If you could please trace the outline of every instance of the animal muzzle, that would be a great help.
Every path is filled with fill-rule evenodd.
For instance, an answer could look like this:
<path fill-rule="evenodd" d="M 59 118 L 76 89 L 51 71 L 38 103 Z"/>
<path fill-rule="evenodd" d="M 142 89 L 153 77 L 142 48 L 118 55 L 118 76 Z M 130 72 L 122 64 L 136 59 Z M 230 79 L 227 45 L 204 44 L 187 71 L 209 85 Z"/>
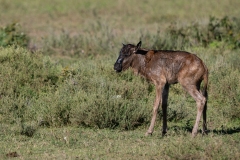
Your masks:
<path fill-rule="evenodd" d="M 115 64 L 114 65 L 114 70 L 117 72 L 121 72 L 122 70 L 122 65 L 123 59 L 122 58 L 118 58 Z"/>
<path fill-rule="evenodd" d="M 122 64 L 120 63 L 115 63 L 114 66 L 114 70 L 117 72 L 121 72 L 122 70 Z"/>

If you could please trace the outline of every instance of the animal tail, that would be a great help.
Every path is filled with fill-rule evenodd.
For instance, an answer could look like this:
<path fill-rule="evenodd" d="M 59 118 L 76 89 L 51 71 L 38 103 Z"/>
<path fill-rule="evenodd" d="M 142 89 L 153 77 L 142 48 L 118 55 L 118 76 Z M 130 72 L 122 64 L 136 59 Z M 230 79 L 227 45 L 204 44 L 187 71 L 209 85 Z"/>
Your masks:
<path fill-rule="evenodd" d="M 205 98 L 207 99 L 208 98 L 208 94 L 207 90 L 208 86 L 208 71 L 206 68 L 206 71 L 204 75 L 203 76 L 203 82 L 204 84 L 202 93 Z"/>
<path fill-rule="evenodd" d="M 203 82 L 204 84 L 202 93 L 203 95 L 206 99 L 204 106 L 203 113 L 203 134 L 207 134 L 207 124 L 206 117 L 207 119 L 207 115 L 206 111 L 207 113 L 207 108 L 208 94 L 207 90 L 208 86 L 208 70 L 206 66 L 205 65 L 206 70 L 205 68 L 205 74 L 203 76 Z"/>

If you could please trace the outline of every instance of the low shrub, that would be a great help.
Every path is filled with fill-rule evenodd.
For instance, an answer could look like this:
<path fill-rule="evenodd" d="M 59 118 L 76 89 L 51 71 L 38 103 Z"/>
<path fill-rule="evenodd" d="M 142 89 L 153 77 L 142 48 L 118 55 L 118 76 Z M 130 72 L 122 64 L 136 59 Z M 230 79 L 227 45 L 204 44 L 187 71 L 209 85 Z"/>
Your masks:
<path fill-rule="evenodd" d="M 239 119 L 240 115 L 240 107 L 239 109 L 240 103 L 240 79 L 239 74 L 240 76 L 240 72 L 239 68 L 235 68 L 235 67 L 230 60 L 234 57 L 240 61 L 239 57 L 235 54 L 228 54 L 230 55 L 225 55 L 224 59 L 219 58 L 216 62 L 216 64 L 215 69 L 210 72 L 210 91 L 209 96 L 210 94 L 210 100 L 214 100 L 214 104 L 224 116 L 233 119 Z"/>
<path fill-rule="evenodd" d="M 201 25 L 198 23 L 193 23 L 193 24 L 180 27 L 179 28 L 177 24 L 173 23 L 168 27 L 163 35 L 157 34 L 157 36 L 151 37 L 154 41 L 153 48 L 160 49 L 182 49 L 190 47 L 202 46 L 205 47 L 209 46 L 216 47 L 220 47 L 223 45 L 230 49 L 235 49 L 240 48 L 240 29 L 239 25 L 240 23 L 240 19 L 234 18 L 230 18 L 226 16 L 220 19 L 215 17 L 210 17 L 207 25 Z M 218 43 L 223 42 L 225 43 Z"/>
<path fill-rule="evenodd" d="M 6 26 L 7 27 L 0 28 L 0 46 L 5 47 L 9 46 L 10 45 L 16 45 L 22 47 L 27 47 L 29 43 L 29 38 L 25 33 L 21 31 L 18 23 L 13 23 Z"/>
<path fill-rule="evenodd" d="M 102 128 L 115 128 L 132 129 L 141 124 L 147 121 L 151 111 L 146 108 L 148 102 L 149 104 L 149 92 L 145 81 L 142 81 L 139 77 L 135 77 L 131 74 L 113 75 L 112 63 L 109 61 L 106 63 L 99 59 L 97 64 L 94 60 L 88 59 L 83 59 L 78 63 L 69 67 L 64 67 L 54 62 L 48 56 L 43 56 L 39 53 L 32 53 L 22 48 L 9 47 L 0 49 L 0 59 L 1 63 L 0 72 L 1 77 L 3 77 L 0 81 L 1 85 L 0 92 L 1 97 L 0 102 L 1 107 L 0 111 L 0 115 L 2 122 L 9 123 L 16 123 L 22 126 L 27 126 L 22 129 L 21 133 L 25 135 L 31 135 L 27 132 L 32 130 L 25 124 L 32 122 L 41 126 L 81 125 Z M 131 87 L 135 84 L 136 88 Z"/>
<path fill-rule="evenodd" d="M 1 95 L 0 103 L 1 105 L 0 114 L 4 116 L 3 121 L 7 121 L 13 123 L 18 122 L 18 119 L 30 120 L 30 119 L 34 118 L 35 114 L 37 111 L 32 108 L 34 101 L 37 100 L 40 94 L 47 94 L 53 90 L 54 90 L 58 81 L 61 71 L 48 57 L 44 57 L 39 53 L 32 54 L 27 50 L 23 48 L 13 46 L 5 48 L 0 47 L 0 60 L 1 64 L 0 69 L 0 97 Z"/>
<path fill-rule="evenodd" d="M 11 46 L 13 47 L 0 48 L 0 60 L 1 64 L 0 69 L 1 82 L 0 91 L 0 118 L 3 123 L 17 123 L 22 127 L 21 134 L 29 136 L 32 136 L 38 127 L 43 126 L 49 127 L 54 126 L 77 125 L 92 127 L 103 128 L 133 129 L 140 125 L 149 124 L 152 113 L 152 108 L 155 96 L 155 90 L 153 85 L 148 83 L 138 76 L 133 75 L 131 71 L 128 71 L 118 74 L 113 70 L 113 64 L 116 58 L 108 55 L 103 55 L 94 57 L 88 56 L 84 56 L 65 66 L 38 52 L 34 53 L 22 48 Z M 233 119 L 239 122 L 239 89 L 239 61 L 238 50 L 230 52 L 213 48 L 208 49 L 202 48 L 204 59 L 208 59 L 206 62 L 210 72 L 209 77 L 209 121 L 218 118 L 219 113 L 225 117 L 224 121 Z M 168 121 L 175 122 L 182 122 L 189 127 L 195 122 L 196 103 L 178 84 L 170 88 L 168 116 Z M 161 106 L 159 112 L 159 117 L 161 117 Z M 214 54 L 220 51 L 222 54 Z"/>

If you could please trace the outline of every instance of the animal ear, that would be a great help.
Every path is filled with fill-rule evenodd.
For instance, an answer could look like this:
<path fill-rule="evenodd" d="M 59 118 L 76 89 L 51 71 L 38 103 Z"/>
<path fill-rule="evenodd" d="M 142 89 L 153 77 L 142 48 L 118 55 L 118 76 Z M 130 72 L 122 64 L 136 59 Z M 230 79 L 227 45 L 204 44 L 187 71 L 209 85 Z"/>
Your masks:
<path fill-rule="evenodd" d="M 123 44 L 122 42 L 123 48 L 125 46 L 124 42 Z"/>
<path fill-rule="evenodd" d="M 137 45 L 137 49 L 135 50 L 137 50 L 141 47 L 141 43 L 143 42 L 139 41 L 139 43 Z"/>
<path fill-rule="evenodd" d="M 137 45 L 134 51 L 135 54 L 140 48 L 141 46 L 141 40 Z"/>

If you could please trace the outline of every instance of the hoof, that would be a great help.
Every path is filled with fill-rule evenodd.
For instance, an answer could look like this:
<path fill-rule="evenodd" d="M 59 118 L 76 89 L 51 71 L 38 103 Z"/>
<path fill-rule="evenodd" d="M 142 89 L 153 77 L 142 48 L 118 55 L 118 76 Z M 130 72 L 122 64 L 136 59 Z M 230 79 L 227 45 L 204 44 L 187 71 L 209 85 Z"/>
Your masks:
<path fill-rule="evenodd" d="M 205 135 L 208 135 L 208 130 L 204 130 L 202 133 L 203 137 Z"/>
<path fill-rule="evenodd" d="M 162 137 L 164 137 L 165 136 L 167 132 L 165 131 L 163 132 L 162 133 Z"/>
<path fill-rule="evenodd" d="M 147 132 L 146 131 L 145 136 L 152 136 L 152 133 L 151 132 Z"/>
<path fill-rule="evenodd" d="M 196 137 L 197 133 L 192 133 L 192 138 Z"/>

